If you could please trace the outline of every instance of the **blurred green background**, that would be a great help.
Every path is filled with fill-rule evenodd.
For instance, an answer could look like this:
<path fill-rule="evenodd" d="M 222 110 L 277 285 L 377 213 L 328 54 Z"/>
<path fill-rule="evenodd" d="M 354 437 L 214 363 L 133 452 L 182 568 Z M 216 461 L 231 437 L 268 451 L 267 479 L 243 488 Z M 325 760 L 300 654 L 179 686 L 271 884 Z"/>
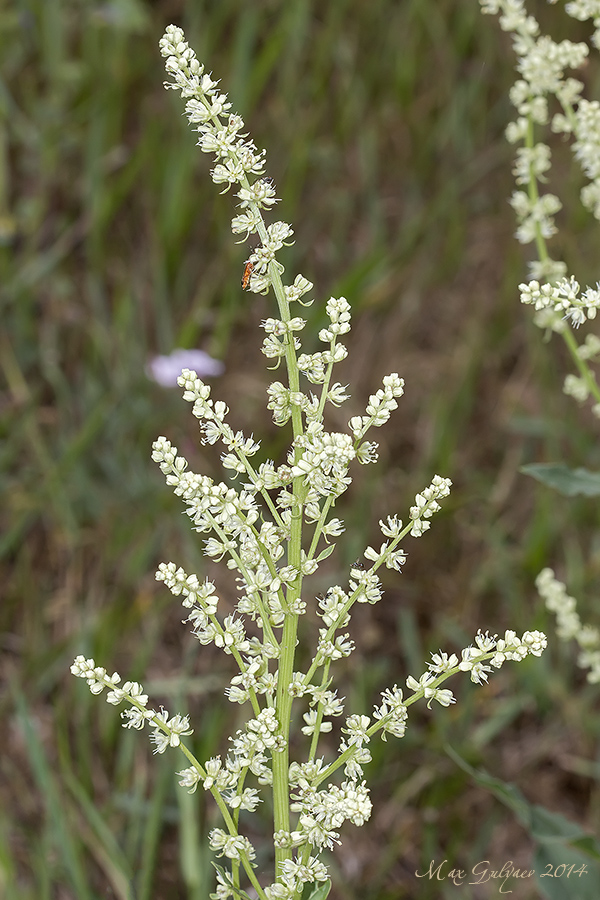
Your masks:
<path fill-rule="evenodd" d="M 379 607 L 357 610 L 352 629 L 359 648 L 338 674 L 350 712 L 368 711 L 384 687 L 421 673 L 431 651 L 460 651 L 478 630 L 541 628 L 552 638 L 543 658 L 503 668 L 483 689 L 455 679 L 453 709 L 414 709 L 405 739 L 376 746 L 369 774 L 375 813 L 364 829 L 347 829 L 333 863 L 332 900 L 390 900 L 456 897 L 454 884 L 414 878 L 436 858 L 466 869 L 483 858 L 529 868 L 534 840 L 506 807 L 460 769 L 446 748 L 593 832 L 600 826 L 597 692 L 574 665 L 574 648 L 559 646 L 532 583 L 541 566 L 553 563 L 591 620 L 600 578 L 600 537 L 593 503 L 562 498 L 517 472 L 522 463 L 559 460 L 599 468 L 593 421 L 560 393 L 568 362 L 558 343 L 545 344 L 519 303 L 516 285 L 526 276 L 526 254 L 513 238 L 511 155 L 502 131 L 513 114 L 506 95 L 513 78 L 510 42 L 474 0 L 110 0 L 10 0 L 1 4 L 0 253 L 2 304 L 0 359 L 5 388 L 1 401 L 1 699 L 4 729 L 0 794 L 0 896 L 16 900 L 122 898 L 207 900 L 214 879 L 204 832 L 218 821 L 211 803 L 177 789 L 174 771 L 184 764 L 173 754 L 153 758 L 147 737 L 122 730 L 117 713 L 67 673 L 77 652 L 146 685 L 169 710 L 192 714 L 195 752 L 201 760 L 221 751 L 238 715 L 221 693 L 233 673 L 227 661 L 192 640 L 171 594 L 153 580 L 157 563 L 172 559 L 190 571 L 212 574 L 179 506 L 150 457 L 151 441 L 167 434 L 200 472 L 218 474 L 218 457 L 198 445 L 196 425 L 178 391 L 160 388 L 144 374 L 149 358 L 177 347 L 201 347 L 226 364 L 213 390 L 232 407 L 231 423 L 261 438 L 265 454 L 281 458 L 286 444 L 264 409 L 268 373 L 256 325 L 272 312 L 271 299 L 242 294 L 239 280 L 248 249 L 235 244 L 229 228 L 234 199 L 219 196 L 174 92 L 166 92 L 158 41 L 169 21 L 181 25 L 199 57 L 221 82 L 267 159 L 281 199 L 276 215 L 294 225 L 296 242 L 283 257 L 291 281 L 298 270 L 315 283 L 306 348 L 323 322 L 324 300 L 343 293 L 355 309 L 349 359 L 336 376 L 350 385 L 352 400 L 331 417 L 332 428 L 342 428 L 390 370 L 406 378 L 406 396 L 381 435 L 381 464 L 361 470 L 340 512 L 349 529 L 323 578 L 344 584 L 349 565 L 378 534 L 377 518 L 406 509 L 436 471 L 453 479 L 455 491 L 423 540 L 409 542 L 405 574 L 389 578 Z M 597 230 L 577 205 L 578 182 L 558 146 L 559 189 L 569 192 L 557 249 L 583 281 L 597 278 Z M 564 20 L 563 10 L 533 4 L 551 30 Z M 249 835 L 259 844 L 269 843 L 268 822 L 258 817 Z M 539 896 L 530 880 L 514 886 L 514 900 Z M 492 897 L 491 889 L 462 886 L 461 898 Z M 572 22 L 554 36 L 578 38 L 587 28 Z M 585 74 L 592 91 L 599 75 L 591 65 Z M 225 580 L 224 603 L 234 599 Z"/>

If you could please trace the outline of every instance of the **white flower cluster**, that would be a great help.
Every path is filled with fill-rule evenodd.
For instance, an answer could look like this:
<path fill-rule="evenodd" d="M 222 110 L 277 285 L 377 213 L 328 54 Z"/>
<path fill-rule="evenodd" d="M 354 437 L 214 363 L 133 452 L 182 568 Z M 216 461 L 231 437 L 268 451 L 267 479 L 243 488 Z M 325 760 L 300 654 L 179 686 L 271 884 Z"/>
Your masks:
<path fill-rule="evenodd" d="M 205 553 L 216 560 L 229 556 L 228 566 L 241 572 L 244 595 L 241 611 L 249 614 L 267 628 L 282 624 L 285 602 L 282 586 L 285 578 L 292 576 L 283 568 L 277 572 L 274 565 L 284 553 L 282 542 L 286 538 L 290 513 L 284 509 L 280 515 L 275 509 L 277 523 L 264 522 L 257 528 L 260 512 L 255 499 L 257 488 L 252 484 L 238 491 L 222 482 L 218 485 L 210 478 L 186 472 L 187 462 L 166 438 L 161 437 L 153 445 L 152 458 L 157 462 L 177 495 L 181 496 L 187 505 L 187 512 L 196 531 L 216 534 L 205 542 Z M 238 651 L 244 652 L 249 648 L 241 635 Z M 173 564 L 170 564 L 168 586 L 173 584 Z M 196 612 L 198 625 L 206 626 L 200 612 Z M 159 577 L 164 580 L 167 571 L 161 568 Z M 179 592 L 179 583 L 175 580 L 176 592 Z M 209 640 L 215 639 L 210 628 Z M 248 465 L 246 471 L 252 471 Z"/>
<path fill-rule="evenodd" d="M 566 40 L 557 43 L 545 35 L 540 35 L 540 28 L 535 18 L 527 13 L 524 0 L 479 0 L 484 13 L 499 14 L 501 29 L 512 33 L 520 78 L 512 88 L 510 96 L 519 116 L 508 127 L 506 133 L 510 143 L 525 143 L 517 150 L 514 172 L 517 183 L 530 186 L 541 180 L 550 167 L 550 148 L 544 143 L 534 143 L 533 127 L 550 125 L 547 95 L 555 95 L 561 105 L 561 112 L 552 119 L 552 130 L 567 132 L 575 130 L 577 121 L 574 109 L 584 84 L 564 75 L 566 69 L 580 67 L 587 57 L 589 51 L 587 45 Z M 550 238 L 556 231 L 553 216 L 561 209 L 562 203 L 554 194 L 539 194 L 536 186 L 536 190 L 514 192 L 511 202 L 519 221 L 517 239 L 523 243 L 530 243 L 539 237 Z M 535 276 L 553 281 L 565 275 L 564 264 L 551 259 L 545 259 L 532 267 Z"/>
<path fill-rule="evenodd" d="M 600 306 L 600 284 L 597 284 L 596 289 L 588 288 L 580 295 L 580 284 L 573 277 L 560 280 L 556 285 L 546 284 L 540 285 L 536 280 L 518 285 L 522 303 L 534 306 L 535 310 L 550 309 L 571 320 L 572 324 L 577 327 L 589 319 L 594 319 Z"/>
<path fill-rule="evenodd" d="M 311 785 L 308 779 L 299 777 L 290 810 L 298 813 L 298 828 L 292 833 L 294 844 L 308 844 L 313 847 L 333 849 L 334 843 L 339 843 L 339 829 L 346 819 L 359 827 L 370 817 L 372 807 L 368 789 L 365 785 L 354 780 L 343 782 L 340 786 L 332 785 L 326 790 L 320 791 Z"/>
<path fill-rule="evenodd" d="M 160 52 L 166 59 L 165 67 L 174 81 L 165 83 L 165 87 L 179 91 L 186 102 L 185 110 L 189 123 L 199 133 L 198 145 L 203 152 L 213 154 L 217 161 L 210 175 L 216 184 L 223 184 L 225 193 L 234 184 L 239 185 L 237 196 L 242 213 L 232 219 L 232 231 L 246 239 L 257 232 L 262 243 L 253 249 L 247 261 L 242 286 L 255 293 L 267 293 L 274 279 L 278 280 L 284 268 L 275 258 L 276 253 L 285 245 L 289 244 L 294 231 L 288 223 L 278 221 L 265 227 L 261 211 L 271 209 L 277 201 L 275 185 L 270 177 L 264 177 L 265 151 L 259 151 L 253 141 L 247 139 L 242 117 L 231 112 L 231 106 L 226 94 L 219 91 L 218 83 L 208 75 L 185 40 L 183 30 L 170 24 L 160 42 Z M 287 303 L 297 300 L 313 286 L 301 276 L 297 276 L 293 286 L 286 288 Z M 267 356 L 274 357 L 282 355 L 281 342 L 272 334 L 266 341 L 263 349 Z"/>
<path fill-rule="evenodd" d="M 499 14 L 502 30 L 512 33 L 519 77 L 509 94 L 519 116 L 506 128 L 509 142 L 524 144 L 517 150 L 514 171 L 517 184 L 527 186 L 529 191 L 516 191 L 510 200 L 519 222 L 517 237 L 522 244 L 549 238 L 557 232 L 553 216 L 563 207 L 559 198 L 550 193 L 540 194 L 537 186 L 551 166 L 551 153 L 548 144 L 535 142 L 534 127 L 551 126 L 554 132 L 573 133 L 577 136 L 574 151 L 589 179 L 597 179 L 600 171 L 594 172 L 589 162 L 594 153 L 590 150 L 600 131 L 581 97 L 583 84 L 575 79 L 565 77 L 565 70 L 581 68 L 589 53 L 587 44 L 564 40 L 557 43 L 541 33 L 537 20 L 527 12 L 524 0 L 480 0 L 483 13 Z M 565 275 L 565 264 L 545 256 L 532 265 L 532 277 L 553 282 Z M 588 207 L 593 208 L 600 180 L 587 186 L 583 198 Z M 548 99 L 553 96 L 559 101 L 560 111 L 551 120 Z M 574 15 L 572 4 L 567 4 L 567 13 Z"/>
<path fill-rule="evenodd" d="M 587 680 L 592 683 L 600 683 L 600 631 L 592 625 L 583 625 L 576 609 L 576 600 L 567 594 L 565 584 L 557 580 L 552 568 L 546 568 L 541 571 L 536 580 L 536 586 L 540 595 L 544 599 L 547 609 L 556 614 L 557 634 L 560 639 L 566 641 L 574 639 L 578 643 L 580 650 L 578 661 L 579 667 L 589 669 Z"/>
<path fill-rule="evenodd" d="M 226 95 L 218 91 L 218 83 L 205 73 L 192 50 L 185 41 L 183 32 L 180 28 L 170 25 L 160 42 L 161 53 L 166 59 L 165 68 L 173 78 L 173 82 L 164 84 L 168 88 L 177 89 L 186 100 L 186 114 L 190 123 L 196 127 L 199 134 L 198 144 L 203 152 L 213 153 L 224 162 L 217 164 L 211 174 L 215 183 L 224 183 L 228 185 L 241 182 L 249 174 L 261 174 L 264 166 L 264 151 L 258 152 L 253 142 L 246 141 L 240 134 L 245 124 L 239 116 L 229 115 L 226 123 L 221 123 L 221 117 L 227 114 L 231 108 Z M 269 186 L 261 184 L 261 191 L 257 188 L 252 194 L 253 201 L 269 207 L 275 200 Z M 242 201 L 249 202 L 249 198 L 244 197 Z"/>
<path fill-rule="evenodd" d="M 350 305 L 345 297 L 337 298 L 332 298 L 326 303 L 326 312 L 330 320 L 330 326 L 319 331 L 319 340 L 330 345 L 329 349 L 311 354 L 303 354 L 298 357 L 298 368 L 313 384 L 328 384 L 333 365 L 347 357 L 347 348 L 342 344 L 338 342 L 338 337 L 348 333 L 351 328 L 351 316 Z M 340 386 L 333 386 L 338 389 L 329 398 L 336 405 Z"/>
<path fill-rule="evenodd" d="M 410 510 L 410 517 L 412 521 L 412 525 L 410 533 L 414 537 L 419 537 L 430 528 L 430 522 L 425 520 L 430 518 L 435 512 L 439 511 L 440 506 L 437 501 L 446 497 L 449 495 L 452 482 L 450 479 L 435 475 L 429 487 L 425 489 L 415 497 L 415 504 Z"/>
<path fill-rule="evenodd" d="M 356 456 L 352 437 L 344 433 L 326 433 L 322 425 L 315 424 L 296 440 L 296 446 L 302 450 L 301 455 L 290 471 L 294 478 L 301 477 L 307 486 L 317 495 L 325 497 L 331 494 L 337 498 L 351 482 L 347 475 L 350 463 Z"/>
<path fill-rule="evenodd" d="M 306 861 L 298 859 L 286 859 L 281 866 L 281 876 L 282 880 L 265 888 L 265 895 L 268 900 L 294 900 L 298 895 L 298 891 L 302 891 L 303 885 L 323 882 L 327 880 L 327 868 L 317 857 L 309 856 Z"/>
<path fill-rule="evenodd" d="M 388 421 L 392 412 L 397 408 L 396 398 L 402 397 L 404 390 L 404 379 L 400 378 L 396 372 L 383 378 L 383 388 L 370 396 L 366 409 L 366 415 L 354 417 L 349 421 L 349 426 L 356 441 L 360 441 L 371 426 L 379 427 Z"/>
<path fill-rule="evenodd" d="M 574 277 L 567 278 L 566 264 L 550 257 L 546 242 L 557 232 L 554 217 L 562 205 L 558 197 L 551 193 L 542 193 L 540 188 L 551 165 L 550 147 L 536 138 L 542 128 L 573 138 L 573 154 L 588 182 L 581 190 L 581 202 L 600 221 L 600 102 L 586 100 L 582 94 L 585 85 L 582 80 L 567 76 L 567 70 L 580 68 L 588 62 L 589 48 L 585 42 L 557 41 L 541 33 L 537 20 L 527 12 L 525 0 L 479 0 L 484 13 L 499 14 L 501 27 L 512 34 L 519 77 L 510 92 L 511 100 L 517 111 L 517 119 L 508 126 L 506 133 L 509 142 L 520 145 L 516 151 L 514 172 L 517 184 L 526 188 L 514 192 L 511 202 L 518 221 L 517 238 L 522 243 L 536 243 L 538 259 L 530 264 L 531 283 L 519 285 L 522 302 L 535 307 L 534 321 L 540 328 L 562 333 L 579 371 L 577 375 L 568 375 L 564 383 L 564 392 L 582 403 L 592 394 L 596 400 L 593 411 L 600 418 L 600 389 L 588 364 L 585 347 L 579 347 L 567 325 L 577 326 L 595 317 L 600 303 L 600 285 L 582 291 Z M 600 50 L 600 5 L 598 0 L 579 0 L 565 3 L 565 12 L 579 21 L 593 20 L 595 31 L 592 43 Z M 559 108 L 552 114 L 551 102 Z"/>
<path fill-rule="evenodd" d="M 257 717 L 246 722 L 244 729 L 238 731 L 231 741 L 232 749 L 223 762 L 220 757 L 213 757 L 200 766 L 195 765 L 179 772 L 181 786 L 189 787 L 192 794 L 195 790 L 201 780 L 205 789 L 218 792 L 231 810 L 246 810 L 252 813 L 261 801 L 258 790 L 243 786 L 249 772 L 255 776 L 259 785 L 268 785 L 272 783 L 272 772 L 270 766 L 270 755 L 282 751 L 285 746 L 281 735 L 277 734 L 278 726 L 274 709 L 268 707 L 259 712 Z"/>
<path fill-rule="evenodd" d="M 104 668 L 96 665 L 93 659 L 87 659 L 82 655 L 78 655 L 70 668 L 71 673 L 86 680 L 92 694 L 99 694 L 108 688 L 106 699 L 109 704 L 117 705 L 125 699 L 133 705 L 122 713 L 123 727 L 141 730 L 148 721 L 156 726 L 151 736 L 151 740 L 155 745 L 155 752 L 163 753 L 169 745 L 175 748 L 180 746 L 182 736 L 193 734 L 193 730 L 189 728 L 189 719 L 178 714 L 170 718 L 168 713 L 162 708 L 159 712 L 147 707 L 148 697 L 139 683 L 127 681 L 120 688 L 121 676 L 116 672 L 109 676 Z"/>
<path fill-rule="evenodd" d="M 387 733 L 398 738 L 403 737 L 405 733 L 407 716 L 408 716 L 407 708 L 404 702 L 402 689 L 394 685 L 393 688 L 384 690 L 381 695 L 383 701 L 374 711 L 374 718 L 379 721 L 382 729 L 381 737 L 385 742 Z"/>
<path fill-rule="evenodd" d="M 241 860 L 243 853 L 251 860 L 255 858 L 255 852 L 251 844 L 247 838 L 239 835 L 229 835 L 221 829 L 215 828 L 209 833 L 209 840 L 211 848 L 216 851 L 218 856 L 225 856 L 233 860 Z"/>
<path fill-rule="evenodd" d="M 478 631 L 474 643 L 462 651 L 460 661 L 456 654 L 450 654 L 440 651 L 433 655 L 426 672 L 417 679 L 412 676 L 407 676 L 406 685 L 413 694 L 405 699 L 402 689 L 395 685 L 382 693 L 382 703 L 374 709 L 374 723 L 366 716 L 349 716 L 344 731 L 348 736 L 340 743 L 340 760 L 346 767 L 346 773 L 357 779 L 362 776 L 361 765 L 370 760 L 370 754 L 366 746 L 374 734 L 380 732 L 384 741 L 389 733 L 396 737 L 404 737 L 408 715 L 407 707 L 421 698 L 425 699 L 429 708 L 433 700 L 446 707 L 455 702 L 452 691 L 439 687 L 447 678 L 461 671 L 470 673 L 471 681 L 479 684 L 487 682 L 489 673 L 494 669 L 499 669 L 506 660 L 521 661 L 529 655 L 540 656 L 547 645 L 546 635 L 538 631 L 527 631 L 520 639 L 514 631 L 507 630 L 502 638 Z M 308 773 L 313 781 L 321 774 L 317 771 Z"/>
<path fill-rule="evenodd" d="M 557 331 L 563 330 L 557 324 L 565 325 L 563 319 L 569 319 L 576 328 L 588 319 L 595 319 L 600 305 L 600 283 L 593 289 L 588 287 L 580 296 L 580 284 L 572 277 L 560 280 L 556 285 L 548 284 L 540 285 L 536 280 L 518 285 L 522 303 L 534 306 L 537 314 L 543 316 L 536 322 L 543 327 L 549 327 Z M 599 396 L 595 376 L 587 364 L 590 360 L 596 361 L 600 355 L 600 339 L 595 335 L 589 334 L 582 345 L 575 345 L 575 355 L 579 362 L 580 375 L 566 374 L 562 391 L 582 405 L 593 392 L 596 398 Z M 596 416 L 600 418 L 600 401 L 591 408 Z"/>
<path fill-rule="evenodd" d="M 412 534 L 413 523 L 404 530 L 402 521 L 395 516 L 388 516 L 386 522 L 380 520 L 379 524 L 383 534 L 388 540 L 381 544 L 378 551 L 369 546 L 365 549 L 364 556 L 379 565 L 383 563 L 389 568 L 401 572 L 406 561 L 407 555 L 403 549 L 398 547 L 398 543 L 410 527 Z M 438 510 L 440 505 L 435 500 Z"/>

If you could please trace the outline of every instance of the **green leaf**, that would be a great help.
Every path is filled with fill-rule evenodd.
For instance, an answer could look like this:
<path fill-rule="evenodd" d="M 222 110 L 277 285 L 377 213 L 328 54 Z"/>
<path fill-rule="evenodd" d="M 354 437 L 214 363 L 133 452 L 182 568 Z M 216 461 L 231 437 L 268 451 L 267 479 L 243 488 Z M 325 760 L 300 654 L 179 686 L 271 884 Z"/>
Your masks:
<path fill-rule="evenodd" d="M 491 791 L 496 797 L 513 811 L 523 827 L 537 843 L 531 869 L 535 871 L 536 884 L 541 896 L 547 900 L 596 900 L 600 881 L 600 843 L 596 837 L 585 833 L 578 824 L 537 804 L 530 804 L 517 787 L 470 766 L 453 748 L 446 746 L 446 753 L 481 786 Z"/>
<path fill-rule="evenodd" d="M 302 896 L 302 900 L 326 900 L 329 894 L 331 887 L 331 882 L 328 878 L 328 880 L 317 885 L 312 885 L 306 884 Z"/>
<path fill-rule="evenodd" d="M 334 550 L 336 545 L 335 544 L 331 544 L 322 551 L 317 558 L 316 562 L 320 562 L 330 556 Z"/>
<path fill-rule="evenodd" d="M 537 885 L 542 897 L 548 900 L 598 900 L 599 871 L 597 866 L 589 866 L 589 858 L 562 844 L 545 843 L 538 846 L 532 861 L 532 868 L 535 868 Z"/>
<path fill-rule="evenodd" d="M 584 468 L 572 469 L 561 463 L 538 463 L 522 466 L 519 471 L 532 477 L 566 496 L 582 495 L 587 496 L 600 496 L 600 473 L 591 472 Z"/>

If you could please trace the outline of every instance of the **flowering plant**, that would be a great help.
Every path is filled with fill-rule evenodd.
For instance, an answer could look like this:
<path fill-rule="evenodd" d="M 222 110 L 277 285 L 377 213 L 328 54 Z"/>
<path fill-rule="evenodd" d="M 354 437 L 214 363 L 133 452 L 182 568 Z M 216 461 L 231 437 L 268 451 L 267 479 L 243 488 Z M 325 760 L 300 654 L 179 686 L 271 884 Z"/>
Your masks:
<path fill-rule="evenodd" d="M 506 129 L 507 140 L 518 145 L 513 173 L 520 188 L 513 193 L 511 203 L 518 221 L 517 238 L 522 244 L 535 243 L 537 258 L 530 262 L 530 281 L 519 286 L 522 303 L 534 306 L 536 313 L 534 320 L 538 327 L 562 334 L 579 374 L 567 375 L 563 390 L 581 403 L 591 396 L 595 402 L 592 412 L 600 418 L 600 389 L 588 363 L 600 359 L 600 338 L 592 334 L 579 346 L 572 331 L 588 320 L 595 320 L 600 303 L 600 285 L 583 289 L 573 275 L 568 275 L 565 262 L 551 258 L 546 241 L 558 232 L 554 216 L 563 208 L 557 195 L 541 190 L 551 166 L 551 147 L 539 139 L 540 130 L 548 127 L 555 133 L 573 137 L 573 154 L 587 181 L 581 191 L 581 202 L 600 221 L 600 102 L 586 100 L 582 95 L 585 83 L 565 74 L 566 70 L 581 68 L 587 61 L 590 49 L 586 42 L 556 41 L 542 33 L 537 20 L 527 11 L 524 0 L 480 0 L 482 12 L 499 15 L 502 29 L 512 34 L 519 76 L 509 93 L 518 116 Z M 600 0 L 573 0 L 565 5 L 566 14 L 582 21 L 593 18 L 595 30 L 591 43 L 600 48 Z M 558 109 L 551 115 L 550 103 L 553 99 Z"/>
<path fill-rule="evenodd" d="M 238 671 L 226 691 L 229 702 L 249 707 L 246 724 L 230 738 L 230 753 L 204 761 L 194 756 L 189 717 L 151 708 L 142 685 L 109 674 L 93 660 L 78 655 L 70 670 L 115 706 L 125 700 L 124 727 L 142 730 L 148 724 L 157 754 L 177 747 L 188 763 L 179 773 L 181 785 L 193 793 L 199 784 L 214 797 L 224 824 L 210 832 L 211 849 L 230 860 L 229 871 L 217 865 L 216 899 L 249 898 L 248 889 L 262 900 L 325 899 L 330 883 L 321 852 L 339 843 L 340 828 L 346 820 L 361 826 L 371 815 L 371 803 L 363 769 L 371 758 L 369 744 L 373 737 L 404 736 L 409 707 L 422 698 L 448 707 L 455 699 L 444 681 L 462 670 L 476 683 L 485 682 L 494 667 L 543 652 L 547 640 L 541 632 L 527 632 L 520 638 L 511 630 L 501 638 L 480 632 L 459 657 L 441 651 L 433 655 L 423 674 L 384 690 L 372 716 L 352 714 L 344 718 L 336 756 L 329 760 L 319 753 L 320 734 L 333 731 L 332 718 L 343 716 L 343 702 L 332 688 L 331 663 L 350 655 L 355 645 L 345 630 L 355 603 L 377 604 L 383 594 L 377 571 L 383 566 L 400 572 L 406 558 L 402 541 L 423 536 L 452 482 L 438 475 L 416 496 L 405 523 L 394 514 L 379 522 L 383 538 L 379 548 L 368 546 L 350 570 L 348 586 L 335 585 L 315 598 L 307 580 L 333 551 L 345 525 L 331 514 L 336 501 L 348 488 L 350 463 L 375 463 L 378 444 L 365 438 L 370 429 L 385 425 L 403 392 L 404 380 L 392 372 L 369 399 L 364 414 L 350 418 L 347 432 L 329 432 L 325 426 L 326 404 L 341 405 L 348 396 L 342 384 L 332 382 L 333 366 L 348 354 L 340 340 L 350 329 L 350 307 L 345 298 L 331 298 L 325 306 L 329 324 L 318 333 L 324 349 L 313 354 L 300 353 L 304 318 L 291 315 L 291 304 L 300 304 L 313 286 L 300 274 L 288 286 L 281 281 L 284 270 L 275 255 L 294 233 L 284 221 L 266 224 L 263 216 L 276 204 L 274 183 L 264 175 L 266 157 L 243 132 L 244 123 L 186 43 L 181 29 L 169 25 L 160 45 L 172 83 L 166 85 L 181 92 L 201 150 L 217 155 L 211 178 L 226 191 L 235 183 L 241 212 L 231 221 L 233 233 L 261 239 L 247 260 L 241 287 L 255 293 L 274 292 L 279 316 L 264 320 L 263 354 L 277 366 L 284 361 L 288 383 L 276 381 L 268 388 L 268 405 L 277 426 L 291 425 L 292 440 L 286 461 L 278 465 L 272 460 L 253 462 L 261 446 L 229 425 L 227 405 L 211 398 L 211 390 L 191 369 L 184 369 L 178 381 L 200 424 L 203 442 L 224 444 L 223 467 L 231 473 L 231 482 L 219 482 L 189 471 L 187 462 L 165 436 L 157 438 L 152 454 L 175 493 L 183 499 L 194 530 L 205 535 L 204 554 L 236 572 L 239 595 L 235 614 L 220 616 L 216 586 L 172 562 L 160 564 L 156 577 L 181 599 L 194 635 L 203 644 L 213 643 L 236 661 Z M 244 832 L 244 816 L 271 797 L 275 869 L 265 885 L 258 880 L 254 848 Z M 297 669 L 298 623 L 309 607 L 321 618 L 307 671 Z M 237 488 L 231 483 L 240 475 L 245 481 Z M 304 724 L 296 726 L 298 710 Z"/>
<path fill-rule="evenodd" d="M 511 203 L 518 219 L 517 238 L 522 244 L 535 243 L 537 258 L 530 262 L 530 281 L 519 286 L 521 302 L 535 308 L 534 322 L 546 332 L 556 332 L 562 336 L 577 371 L 565 377 L 563 391 L 581 404 L 593 399 L 592 413 L 600 419 L 600 388 L 590 364 L 600 361 L 600 336 L 590 331 L 579 343 L 573 330 L 596 318 L 600 303 L 600 284 L 582 289 L 574 275 L 568 274 L 566 263 L 551 257 L 547 241 L 558 232 L 554 217 L 563 206 L 557 195 L 542 190 L 551 166 L 551 148 L 539 138 L 543 128 L 572 139 L 572 153 L 585 179 L 580 195 L 583 206 L 600 221 L 600 102 L 583 97 L 584 81 L 566 75 L 566 69 L 581 69 L 588 63 L 590 48 L 586 42 L 556 41 L 542 33 L 538 20 L 528 12 L 524 0 L 480 0 L 483 13 L 499 14 L 501 28 L 512 35 L 519 76 L 509 94 L 518 116 L 506 129 L 507 140 L 518 146 L 513 173 L 520 188 L 512 194 Z M 579 666 L 589 669 L 588 681 L 600 682 L 600 630 L 582 623 L 576 609 L 576 601 L 568 595 L 564 584 L 556 579 L 552 569 L 546 567 L 536 578 L 536 586 L 548 609 L 557 616 L 557 635 L 563 640 L 575 640 L 580 647 Z M 572 470 L 565 466 L 553 464 L 532 464 L 522 470 L 566 494 L 600 495 L 600 476 L 583 469 Z M 600 0 L 572 0 L 565 4 L 565 13 L 578 21 L 593 20 L 592 49 L 600 50 Z"/>

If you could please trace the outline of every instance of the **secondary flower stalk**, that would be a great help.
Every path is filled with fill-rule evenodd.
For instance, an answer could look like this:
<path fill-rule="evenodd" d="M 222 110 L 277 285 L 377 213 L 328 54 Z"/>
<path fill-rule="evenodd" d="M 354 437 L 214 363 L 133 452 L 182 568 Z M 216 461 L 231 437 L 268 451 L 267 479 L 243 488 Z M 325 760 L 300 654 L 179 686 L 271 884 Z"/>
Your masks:
<path fill-rule="evenodd" d="M 540 328 L 561 334 L 578 372 L 565 377 L 563 391 L 581 404 L 592 397 L 594 414 L 600 418 L 600 390 L 589 362 L 600 360 L 600 340 L 591 334 L 582 345 L 578 343 L 573 330 L 595 317 L 600 303 L 600 284 L 582 290 L 574 276 L 568 274 L 565 262 L 551 257 L 547 242 L 558 232 L 554 216 L 563 208 L 559 197 L 542 189 L 551 168 L 551 148 L 543 139 L 545 130 L 571 138 L 573 157 L 586 179 L 580 195 L 583 205 L 600 221 L 600 102 L 583 98 L 584 82 L 566 73 L 581 68 L 588 62 L 590 48 L 586 42 L 556 41 L 542 33 L 538 21 L 529 13 L 524 0 L 479 0 L 483 13 L 498 14 L 501 28 L 512 35 L 518 78 L 509 94 L 518 116 L 506 129 L 507 140 L 517 146 L 513 172 L 518 188 L 510 198 L 518 223 L 516 237 L 522 244 L 535 243 L 537 257 L 530 262 L 530 282 L 519 285 L 521 302 L 535 308 L 534 321 Z M 593 20 L 595 31 L 591 42 L 597 49 L 600 45 L 600 3 L 596 0 L 573 0 L 565 5 L 566 14 L 580 21 Z"/>

